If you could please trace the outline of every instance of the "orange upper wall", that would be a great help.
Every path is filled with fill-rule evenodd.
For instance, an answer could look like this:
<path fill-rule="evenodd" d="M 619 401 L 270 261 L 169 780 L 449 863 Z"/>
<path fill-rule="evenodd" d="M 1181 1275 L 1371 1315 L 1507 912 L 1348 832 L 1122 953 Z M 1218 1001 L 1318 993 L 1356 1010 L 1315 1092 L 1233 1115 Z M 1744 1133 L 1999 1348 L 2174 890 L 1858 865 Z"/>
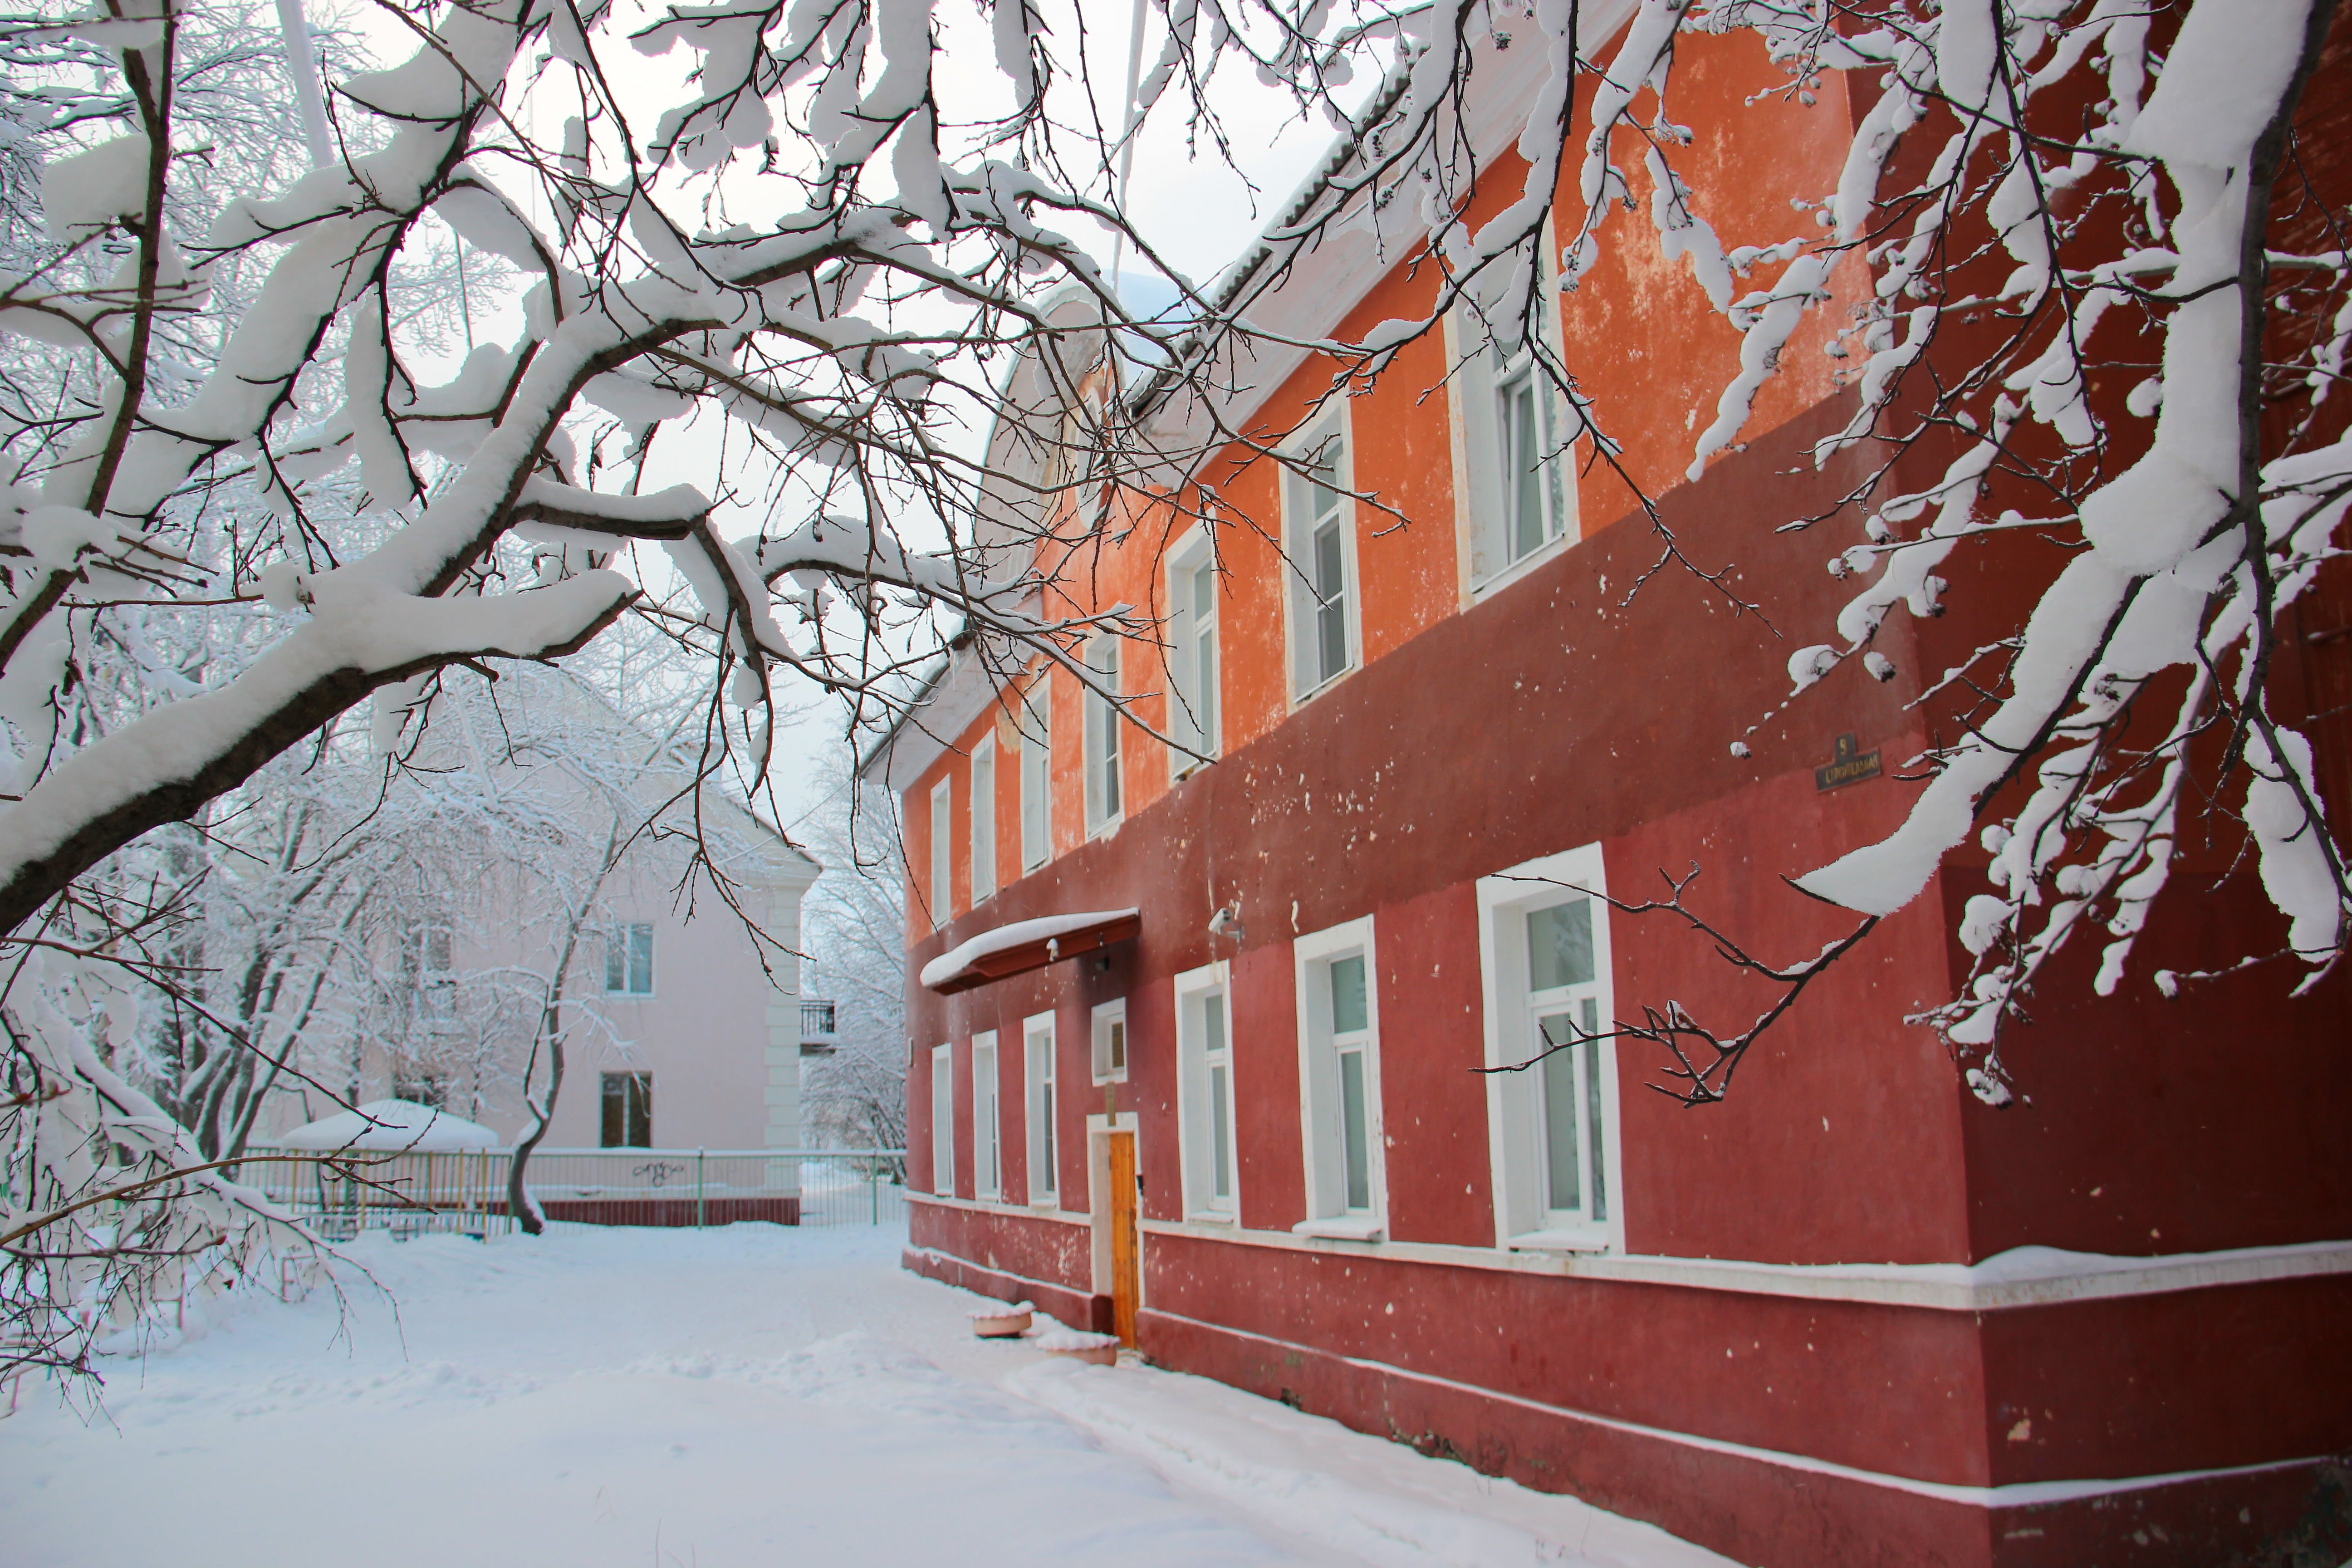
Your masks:
<path fill-rule="evenodd" d="M 1641 490 L 1655 498 L 1685 483 L 1697 434 L 1714 421 L 1722 390 L 1739 372 L 1741 333 L 1712 307 L 1685 262 L 1664 260 L 1648 209 L 1651 187 L 1640 147 L 1622 132 L 1615 160 L 1627 173 L 1639 210 L 1610 215 L 1597 263 L 1559 306 L 1563 358 L 1617 449 L 1614 463 L 1595 459 L 1590 438 L 1577 442 L 1573 540 L 1642 513 Z M 1376 380 L 1353 384 L 1345 396 L 1355 486 L 1381 502 L 1354 507 L 1362 658 L 1381 659 L 1448 616 L 1473 610 L 1455 505 L 1455 442 L 1445 332 L 1433 331 L 1402 349 Z M 1825 76 L 1811 107 L 1797 102 L 1758 40 L 1745 37 L 1689 37 L 1679 43 L 1673 101 L 1676 120 L 1714 129 L 1675 155 L 1697 212 L 1731 248 L 1819 236 L 1814 211 L 1790 205 L 1833 189 L 1855 114 L 1844 77 Z M 1221 606 L 1223 746 L 1233 752 L 1290 717 L 1286 581 L 1277 465 L 1237 445 L 1203 468 L 1226 573 Z M 1199 527 L 1200 495 L 1180 509 L 1162 497 L 1123 491 L 1103 515 L 1078 516 L 1051 545 L 1052 614 L 1087 614 L 1124 603 L 1156 620 L 1167 612 L 1166 557 Z M 1832 274 L 1832 300 L 1808 317 L 1753 402 L 1743 445 L 1836 394 L 1843 362 L 1823 352 L 1869 284 L 1857 256 Z M 911 937 L 928 933 L 929 794 L 940 776 L 954 777 L 954 913 L 970 908 L 969 752 L 997 719 L 993 710 L 971 724 L 906 794 Z M 1055 855 L 1086 838 L 1081 689 L 1066 670 L 1044 673 L 1053 697 Z M 1349 340 L 1390 318 L 1425 316 L 1436 301 L 1436 270 L 1419 250 L 1384 275 L 1331 330 Z M 1260 405 L 1247 424 L 1255 438 L 1274 445 L 1332 387 L 1337 363 L 1312 356 Z M 1121 738 L 1125 816 L 1149 809 L 1171 782 L 1169 748 L 1131 726 Z M 1121 682 L 1142 725 L 1167 724 L 1160 648 L 1141 640 L 1128 644 Z M 998 767 L 998 888 L 1020 875 L 1018 768 L 1008 752 Z M 1485 172 L 1470 211 L 1474 224 L 1517 196 L 1527 166 L 1507 152 Z M 1576 235 L 1584 216 L 1571 158 L 1553 211 L 1558 244 Z M 1780 269 L 1776 261 L 1735 282 L 1735 297 L 1767 286 Z M 1655 101 L 1644 93 L 1634 118 L 1654 117 Z M 1569 144 L 1580 150 L 1589 122 L 1580 118 Z"/>

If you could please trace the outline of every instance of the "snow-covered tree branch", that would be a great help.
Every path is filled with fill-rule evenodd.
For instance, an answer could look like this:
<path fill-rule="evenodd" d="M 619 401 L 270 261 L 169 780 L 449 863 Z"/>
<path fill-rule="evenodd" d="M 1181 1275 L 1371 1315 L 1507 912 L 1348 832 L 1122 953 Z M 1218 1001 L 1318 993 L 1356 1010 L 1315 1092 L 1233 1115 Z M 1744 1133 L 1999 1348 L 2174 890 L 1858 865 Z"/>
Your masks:
<path fill-rule="evenodd" d="M 2352 484 L 2337 381 L 2352 318 L 2344 235 L 2288 190 L 2295 110 L 2336 9 L 2331 0 L 1437 0 L 1425 5 L 1156 0 L 1137 114 L 1182 121 L 1199 149 L 1230 154 L 1215 84 L 1249 75 L 1340 134 L 1317 180 L 1219 285 L 1184 278 L 1123 215 L 1127 108 L 1093 100 L 1076 15 L 1020 0 L 880 0 L 633 9 L 546 0 L 378 0 L 364 15 L 401 56 L 384 69 L 325 39 L 325 126 L 302 110 L 309 70 L 237 9 L 159 2 L 0 19 L 10 74 L 0 289 L 0 930 L 13 934 L 11 1089 L 28 1141 L 71 1104 L 92 1181 L 110 1127 L 162 1113 L 117 1093 L 101 1055 L 133 971 L 77 885 L 143 834 L 192 818 L 329 722 L 368 703 L 380 752 L 415 743 L 451 665 L 566 658 L 631 614 L 707 655 L 708 743 L 751 786 L 767 774 L 778 693 L 803 681 L 845 699 L 855 730 L 903 714 L 927 663 L 968 634 L 1006 674 L 1048 663 L 1100 689 L 1080 645 L 1103 626 L 1155 635 L 1133 606 L 1070 609 L 1052 581 L 1141 508 L 1219 511 L 1200 464 L 1234 447 L 1297 468 L 1281 432 L 1233 425 L 1234 369 L 1259 355 L 1323 354 L 1336 398 L 1452 321 L 1455 355 L 1532 353 L 1554 398 L 1549 439 L 1634 480 L 1608 402 L 1538 326 L 1612 246 L 1655 245 L 1741 337 L 1739 365 L 1690 448 L 1690 475 L 1737 445 L 1801 327 L 1834 299 L 1857 301 L 1832 344 L 1850 363 L 1851 416 L 1817 455 L 1845 475 L 1795 527 L 1853 529 L 1830 567 L 1862 581 L 1833 632 L 1789 661 L 1798 697 L 1846 660 L 1894 676 L 1874 638 L 1895 607 L 1932 616 L 1948 602 L 1938 566 L 1961 540 L 2031 531 L 2063 546 L 2024 613 L 1920 700 L 1959 703 L 1905 826 L 1801 881 L 1867 918 L 1906 904 L 1973 834 L 1993 852 L 1994 890 L 1969 905 L 1969 989 L 1934 1017 L 2000 1099 L 2000 1033 L 2051 954 L 2103 928 L 2102 989 L 2119 984 L 2189 811 L 2241 819 L 2295 963 L 2318 973 L 2340 956 L 2350 899 L 2303 737 L 2271 701 L 2278 619 L 2334 556 Z M 1800 102 L 1836 79 L 1853 110 L 1836 188 L 1788 193 L 1822 219 L 1818 234 L 1718 237 L 1685 148 L 1739 128 L 1674 122 L 1676 47 L 1700 35 L 1744 34 L 1782 64 Z M 1361 231 L 1434 275 L 1427 309 L 1343 340 L 1254 326 L 1251 313 L 1299 256 Z M 1484 168 L 1465 129 L 1490 74 L 1539 59 L 1506 175 Z M 1102 235 L 1167 280 L 1180 304 L 1139 319 L 1095 256 Z M 1661 556 L 1727 584 L 1650 507 Z M 1620 233 L 1647 184 L 1650 235 Z"/>

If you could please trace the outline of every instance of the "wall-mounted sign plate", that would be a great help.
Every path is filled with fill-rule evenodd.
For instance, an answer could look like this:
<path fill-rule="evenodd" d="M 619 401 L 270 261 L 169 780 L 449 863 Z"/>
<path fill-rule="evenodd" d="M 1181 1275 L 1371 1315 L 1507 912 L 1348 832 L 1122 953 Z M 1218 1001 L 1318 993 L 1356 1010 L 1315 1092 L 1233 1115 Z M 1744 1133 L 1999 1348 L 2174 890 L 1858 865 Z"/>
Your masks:
<path fill-rule="evenodd" d="M 1838 735 L 1833 743 L 1832 761 L 1815 769 L 1818 792 L 1824 792 L 1878 776 L 1881 772 L 1881 752 L 1876 748 L 1864 754 L 1857 751 L 1858 738 L 1851 732 Z"/>

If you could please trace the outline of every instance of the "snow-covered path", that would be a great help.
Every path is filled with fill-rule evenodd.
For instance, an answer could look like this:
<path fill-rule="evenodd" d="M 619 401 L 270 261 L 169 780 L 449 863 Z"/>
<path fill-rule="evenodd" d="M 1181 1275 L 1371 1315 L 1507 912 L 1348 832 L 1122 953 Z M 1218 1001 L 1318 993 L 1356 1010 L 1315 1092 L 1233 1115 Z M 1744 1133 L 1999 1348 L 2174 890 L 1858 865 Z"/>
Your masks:
<path fill-rule="evenodd" d="M 6 1562 L 61 1568 L 169 1562 L 176 1568 L 828 1568 L 1377 1563 L 1496 1568 L 1583 1562 L 1633 1568 L 1711 1568 L 1723 1559 L 1566 1499 L 1538 1496 L 1209 1383 L 1135 1367 L 1078 1369 L 1019 1345 L 974 1341 L 964 1315 L 977 1298 L 900 1272 L 896 1231 L 803 1232 L 748 1225 L 699 1233 L 562 1227 L 542 1241 L 366 1238 L 350 1250 L 398 1303 L 345 1273 L 344 1305 L 323 1289 L 298 1306 L 248 1302 L 173 1350 L 110 1363 L 102 1415 L 88 1424 L 37 1383 L 0 1429 L 0 1505 Z"/>

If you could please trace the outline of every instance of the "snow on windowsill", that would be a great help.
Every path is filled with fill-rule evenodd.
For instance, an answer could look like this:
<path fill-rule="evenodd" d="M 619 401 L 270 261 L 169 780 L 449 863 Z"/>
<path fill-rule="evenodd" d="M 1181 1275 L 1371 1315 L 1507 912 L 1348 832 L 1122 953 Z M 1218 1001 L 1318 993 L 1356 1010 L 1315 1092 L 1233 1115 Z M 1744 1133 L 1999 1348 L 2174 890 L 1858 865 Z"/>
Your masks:
<path fill-rule="evenodd" d="M 1371 1242 L 1384 1239 L 1385 1221 L 1376 1217 L 1331 1216 L 1303 1221 L 1291 1226 L 1292 1234 L 1309 1237 Z"/>

